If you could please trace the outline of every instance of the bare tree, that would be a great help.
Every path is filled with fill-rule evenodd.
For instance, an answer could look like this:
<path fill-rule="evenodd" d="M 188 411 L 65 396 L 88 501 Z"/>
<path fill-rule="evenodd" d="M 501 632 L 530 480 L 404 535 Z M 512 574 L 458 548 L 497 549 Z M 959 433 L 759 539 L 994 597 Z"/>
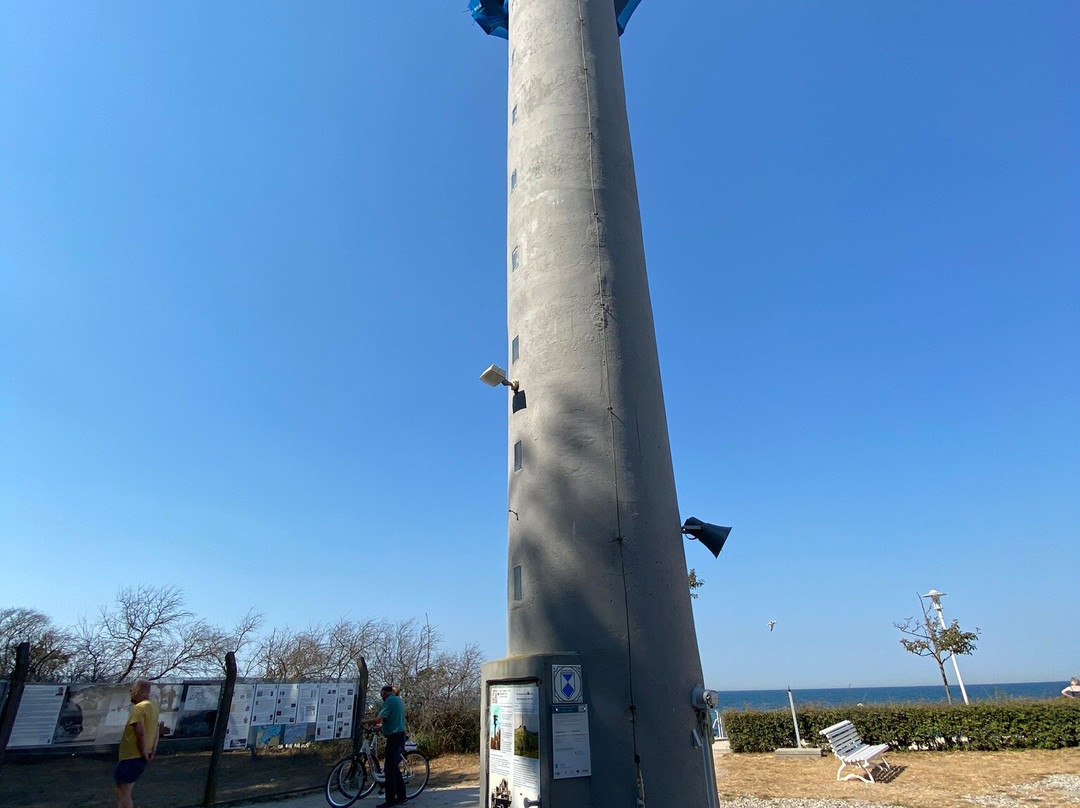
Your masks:
<path fill-rule="evenodd" d="M 114 677 L 119 663 L 115 655 L 115 649 L 106 636 L 102 624 L 98 621 L 91 622 L 84 613 L 79 618 L 72 632 L 72 653 L 65 670 L 65 677 L 71 681 L 105 681 Z"/>
<path fill-rule="evenodd" d="M 66 632 L 55 626 L 50 617 L 33 609 L 18 607 L 0 608 L 0 675 L 10 675 L 14 667 L 17 646 L 23 642 L 28 642 L 30 646 L 30 665 L 28 675 L 31 680 L 38 681 L 54 680 L 64 668 L 72 653 L 72 637 Z"/>
<path fill-rule="evenodd" d="M 372 657 L 374 650 L 386 632 L 386 622 L 372 619 L 362 620 L 351 620 L 344 617 L 328 629 L 327 640 L 330 646 L 334 669 L 332 675 L 334 680 L 359 675 L 360 660 Z"/>
<path fill-rule="evenodd" d="M 379 681 L 394 684 L 404 695 L 408 695 L 416 683 L 421 670 L 429 667 L 442 641 L 441 633 L 426 619 L 422 625 L 413 617 L 393 624 L 386 624 L 385 631 L 374 649 L 373 664 L 369 663 L 373 676 Z"/>
<path fill-rule="evenodd" d="M 95 620 L 82 615 L 71 633 L 72 652 L 65 668 L 66 677 L 74 681 L 125 681 L 137 678 L 155 680 L 170 676 L 219 674 L 223 672 L 224 658 L 227 651 L 237 651 L 252 643 L 252 636 L 264 620 L 261 614 L 250 610 L 231 631 L 222 629 L 196 617 L 185 607 L 183 592 L 175 586 L 155 587 L 141 585 L 119 589 L 114 603 L 100 606 Z"/>
<path fill-rule="evenodd" d="M 945 671 L 945 662 L 954 655 L 968 655 L 975 651 L 980 630 L 977 626 L 973 632 L 962 631 L 955 619 L 947 628 L 942 628 L 929 612 L 921 596 L 919 600 L 922 615 L 921 619 L 909 617 L 893 625 L 908 637 L 900 638 L 900 643 L 907 651 L 920 656 L 927 656 L 934 659 L 940 672 L 948 703 L 952 704 L 951 690 Z"/>
<path fill-rule="evenodd" d="M 249 670 L 253 661 L 244 657 L 244 651 L 257 642 L 255 634 L 265 621 L 264 615 L 252 608 L 229 630 L 213 629 L 207 640 L 210 649 L 208 656 L 216 662 L 214 669 L 215 674 L 226 675 L 225 657 L 230 652 L 234 653 L 238 661 L 238 670 Z"/>
<path fill-rule="evenodd" d="M 342 665 L 335 657 L 335 650 L 330 643 L 328 628 L 316 625 L 303 630 L 295 630 L 289 627 L 275 628 L 258 643 L 254 668 L 261 677 L 282 680 L 303 680 L 333 678 Z"/>
<path fill-rule="evenodd" d="M 105 637 L 114 648 L 121 664 L 115 678 L 120 682 L 133 677 L 155 679 L 182 668 L 199 651 L 201 638 L 205 638 L 205 624 L 194 620 L 194 615 L 184 607 L 184 598 L 180 589 L 172 586 L 156 587 L 140 585 L 135 587 L 122 587 L 118 592 L 114 607 L 102 606 L 100 610 L 100 620 Z"/>

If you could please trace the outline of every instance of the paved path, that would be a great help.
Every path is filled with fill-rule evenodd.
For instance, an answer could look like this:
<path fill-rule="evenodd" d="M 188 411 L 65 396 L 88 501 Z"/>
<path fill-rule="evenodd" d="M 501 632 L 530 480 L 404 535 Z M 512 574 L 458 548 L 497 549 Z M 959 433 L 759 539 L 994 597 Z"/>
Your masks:
<path fill-rule="evenodd" d="M 479 785 L 444 788 L 429 788 L 416 798 L 406 804 L 418 808 L 476 808 L 479 804 Z M 329 808 L 324 795 L 320 792 L 298 797 L 277 801 L 258 803 L 266 808 Z M 382 799 L 376 794 L 372 794 L 354 803 L 354 808 L 374 808 Z"/>

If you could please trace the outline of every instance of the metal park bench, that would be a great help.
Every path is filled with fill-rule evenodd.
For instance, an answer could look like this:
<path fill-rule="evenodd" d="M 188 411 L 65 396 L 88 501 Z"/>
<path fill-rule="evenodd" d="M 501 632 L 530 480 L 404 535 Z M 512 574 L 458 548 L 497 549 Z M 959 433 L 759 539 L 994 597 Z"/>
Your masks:
<path fill-rule="evenodd" d="M 819 732 L 827 739 L 834 754 L 841 761 L 836 780 L 857 778 L 866 782 L 874 782 L 873 771 L 880 766 L 887 771 L 892 768 L 882 755 L 890 748 L 888 744 L 870 745 L 864 744 L 851 720 L 844 720 Z M 860 771 L 854 771 L 842 778 L 840 773 L 848 766 L 854 767 Z M 875 764 L 874 759 L 880 760 Z"/>

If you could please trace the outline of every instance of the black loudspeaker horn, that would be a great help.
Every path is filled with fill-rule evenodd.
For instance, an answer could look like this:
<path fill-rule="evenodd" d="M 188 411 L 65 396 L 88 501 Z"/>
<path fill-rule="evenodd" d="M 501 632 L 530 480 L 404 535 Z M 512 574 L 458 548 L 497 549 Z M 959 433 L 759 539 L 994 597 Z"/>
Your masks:
<path fill-rule="evenodd" d="M 686 519 L 682 527 L 682 532 L 691 538 L 699 541 L 717 558 L 725 543 L 732 528 L 707 523 L 693 517 Z"/>

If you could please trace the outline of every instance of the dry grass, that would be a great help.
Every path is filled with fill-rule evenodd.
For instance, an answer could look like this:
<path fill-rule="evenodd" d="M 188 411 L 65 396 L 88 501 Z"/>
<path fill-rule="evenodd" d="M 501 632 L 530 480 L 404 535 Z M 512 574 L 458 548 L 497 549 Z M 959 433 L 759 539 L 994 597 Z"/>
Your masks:
<path fill-rule="evenodd" d="M 463 786 L 475 786 L 479 780 L 479 753 L 469 754 L 446 754 L 432 760 L 429 787 L 437 788 Z"/>
<path fill-rule="evenodd" d="M 716 755 L 718 790 L 724 800 L 748 796 L 767 798 L 823 798 L 911 808 L 973 808 L 967 796 L 999 798 L 998 805 L 1056 808 L 1067 805 L 1074 808 L 1080 803 L 1056 800 L 1053 795 L 1030 794 L 1024 788 L 1051 774 L 1080 775 L 1080 748 L 1047 751 L 894 753 L 887 756 L 896 771 L 883 782 L 868 784 L 856 780 L 836 781 L 838 763 L 832 755 L 821 758 L 777 758 L 770 754 Z M 432 786 L 475 786 L 479 776 L 478 755 L 445 755 L 432 763 Z"/>
<path fill-rule="evenodd" d="M 963 798 L 968 795 L 1001 796 L 1024 794 L 1016 788 L 1031 784 L 1050 774 L 1080 774 L 1080 748 L 1058 750 L 1033 750 L 1002 752 L 908 752 L 887 754 L 887 758 L 896 771 L 883 782 L 870 784 L 856 780 L 836 781 L 835 776 L 839 763 L 832 755 L 822 758 L 778 758 L 770 754 L 717 755 L 716 760 L 718 787 L 722 799 L 734 799 L 743 795 L 770 798 L 833 798 L 912 808 L 971 808 L 972 802 Z M 1048 801 L 1047 797 L 1031 796 L 1019 799 L 1016 804 L 1046 807 L 1078 804 L 1074 802 Z"/>
<path fill-rule="evenodd" d="M 906 808 L 972 808 L 973 804 L 1020 808 L 1080 807 L 1080 794 L 1066 799 L 1024 788 L 1051 774 L 1080 775 L 1080 748 L 1053 751 L 896 753 L 887 756 L 896 773 L 879 784 L 835 780 L 837 764 L 832 756 L 812 759 L 777 758 L 770 754 L 717 755 L 716 764 L 719 793 L 726 800 L 745 796 L 767 798 L 826 798 Z M 48 762 L 13 764 L 8 760 L 0 771 L 0 807 L 9 808 L 87 808 L 112 804 L 111 760 L 60 758 Z M 225 756 L 218 799 L 251 798 L 321 785 L 331 762 L 317 755 L 267 755 L 253 762 L 248 755 Z M 140 785 L 141 804 L 164 808 L 196 805 L 201 797 L 206 765 L 206 755 L 180 755 L 157 759 Z M 431 787 L 475 786 L 479 778 L 479 755 L 444 755 L 431 762 Z M 977 804 L 963 798 L 968 795 L 982 798 Z"/>

